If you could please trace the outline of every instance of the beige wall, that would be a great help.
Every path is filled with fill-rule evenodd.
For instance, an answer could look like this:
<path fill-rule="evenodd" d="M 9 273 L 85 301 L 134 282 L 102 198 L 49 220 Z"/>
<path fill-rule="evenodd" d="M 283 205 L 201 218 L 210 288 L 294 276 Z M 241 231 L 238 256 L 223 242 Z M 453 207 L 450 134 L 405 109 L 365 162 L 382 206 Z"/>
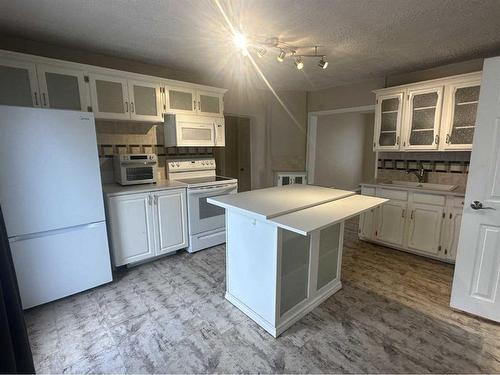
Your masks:
<path fill-rule="evenodd" d="M 315 174 L 315 184 L 351 190 L 357 189 L 362 181 L 367 181 L 373 178 L 374 173 L 375 157 L 371 145 L 373 134 L 374 113 L 345 113 L 318 117 Z"/>
<path fill-rule="evenodd" d="M 307 136 L 306 92 L 297 92 L 285 91 L 276 93 L 291 112 L 293 119 L 269 90 L 265 90 L 242 86 L 232 86 L 225 97 L 225 112 L 229 114 L 248 116 L 251 120 L 251 130 L 252 188 L 259 188 L 273 186 L 274 172 L 279 170 L 292 171 L 300 171 L 305 169 L 306 140 Z"/>

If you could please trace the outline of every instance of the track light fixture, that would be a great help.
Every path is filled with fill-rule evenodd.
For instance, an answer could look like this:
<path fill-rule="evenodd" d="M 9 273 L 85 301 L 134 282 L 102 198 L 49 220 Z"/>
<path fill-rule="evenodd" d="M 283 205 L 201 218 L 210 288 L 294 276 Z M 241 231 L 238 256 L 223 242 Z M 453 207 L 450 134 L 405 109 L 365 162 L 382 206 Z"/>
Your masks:
<path fill-rule="evenodd" d="M 299 70 L 303 69 L 304 65 L 303 61 L 301 57 L 297 57 L 295 60 L 295 64 L 297 69 Z"/>
<path fill-rule="evenodd" d="M 328 62 L 326 58 L 326 56 L 323 56 L 319 62 L 319 64 L 318 64 L 322 69 L 326 69 L 328 66 Z"/>
<path fill-rule="evenodd" d="M 286 51 L 282 49 L 281 48 L 279 55 L 277 57 L 277 61 L 279 62 L 283 62 L 286 56 Z"/>

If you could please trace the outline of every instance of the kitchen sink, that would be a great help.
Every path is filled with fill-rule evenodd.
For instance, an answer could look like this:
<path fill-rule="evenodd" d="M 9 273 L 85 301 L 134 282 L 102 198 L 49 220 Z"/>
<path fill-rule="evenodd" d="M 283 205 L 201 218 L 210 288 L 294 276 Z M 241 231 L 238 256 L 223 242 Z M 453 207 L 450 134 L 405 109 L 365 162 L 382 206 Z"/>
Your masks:
<path fill-rule="evenodd" d="M 397 186 L 404 186 L 414 188 L 418 188 L 434 190 L 445 191 L 451 191 L 457 188 L 457 185 L 433 184 L 435 183 L 424 183 L 408 181 L 402 181 L 395 180 L 384 183 L 385 184 Z"/>

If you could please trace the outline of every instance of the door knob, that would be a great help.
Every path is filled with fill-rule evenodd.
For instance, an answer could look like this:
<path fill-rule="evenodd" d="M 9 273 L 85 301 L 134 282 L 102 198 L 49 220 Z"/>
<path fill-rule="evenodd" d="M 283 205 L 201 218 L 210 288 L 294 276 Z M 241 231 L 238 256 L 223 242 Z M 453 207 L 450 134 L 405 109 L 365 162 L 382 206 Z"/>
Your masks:
<path fill-rule="evenodd" d="M 486 209 L 495 209 L 492 207 L 484 207 L 482 203 L 483 202 L 477 201 L 473 201 L 470 206 L 471 206 L 471 208 L 475 210 Z"/>

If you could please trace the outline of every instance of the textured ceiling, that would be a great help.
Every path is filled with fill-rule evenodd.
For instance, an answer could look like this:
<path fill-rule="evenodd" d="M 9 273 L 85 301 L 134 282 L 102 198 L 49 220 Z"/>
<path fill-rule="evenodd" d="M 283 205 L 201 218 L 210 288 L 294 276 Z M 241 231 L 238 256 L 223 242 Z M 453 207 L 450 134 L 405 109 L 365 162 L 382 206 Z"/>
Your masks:
<path fill-rule="evenodd" d="M 305 45 L 320 44 L 331 64 L 325 72 L 317 66 L 317 60 L 307 60 L 303 71 L 296 70 L 291 59 L 279 64 L 274 53 L 268 53 L 261 59 L 255 58 L 263 73 L 275 88 L 311 90 L 350 83 L 394 73 L 416 70 L 462 60 L 500 53 L 500 0 L 245 0 L 232 1 L 220 0 L 231 21 L 248 36 L 262 38 L 277 36 L 292 44 Z M 167 66 L 206 77 L 207 81 L 247 80 L 258 84 L 262 81 L 248 61 L 235 51 L 225 22 L 213 0 L 84 0 L 0 0 L 0 30 L 26 38 Z"/>

